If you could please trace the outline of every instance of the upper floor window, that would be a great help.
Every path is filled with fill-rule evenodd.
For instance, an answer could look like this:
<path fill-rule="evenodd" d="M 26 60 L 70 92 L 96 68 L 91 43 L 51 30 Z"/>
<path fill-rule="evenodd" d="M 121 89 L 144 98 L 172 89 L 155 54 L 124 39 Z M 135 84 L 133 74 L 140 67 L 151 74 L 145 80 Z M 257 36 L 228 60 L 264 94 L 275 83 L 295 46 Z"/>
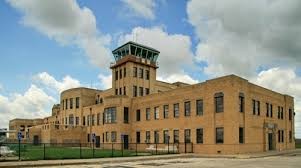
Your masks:
<path fill-rule="evenodd" d="M 196 114 L 199 115 L 203 115 L 203 101 L 201 98 L 200 100 L 196 100 Z"/>
<path fill-rule="evenodd" d="M 76 97 L 76 108 L 79 108 L 80 100 L 80 98 L 78 97 Z"/>
<path fill-rule="evenodd" d="M 142 96 L 143 96 L 143 87 L 139 87 L 139 95 Z"/>
<path fill-rule="evenodd" d="M 122 79 L 122 69 L 120 69 L 119 72 L 119 78 Z"/>
<path fill-rule="evenodd" d="M 126 95 L 126 87 L 124 85 L 123 90 L 123 94 Z"/>
<path fill-rule="evenodd" d="M 124 123 L 129 123 L 129 108 L 128 107 L 124 107 Z"/>
<path fill-rule="evenodd" d="M 150 71 L 148 70 L 146 70 L 146 80 L 149 80 L 150 76 Z"/>
<path fill-rule="evenodd" d="M 253 99 L 252 101 L 253 107 L 253 115 L 257 115 L 255 114 L 260 115 L 260 102 Z"/>
<path fill-rule="evenodd" d="M 100 125 L 100 113 L 97 113 L 97 125 Z"/>
<path fill-rule="evenodd" d="M 115 89 L 115 95 L 118 95 L 118 89 Z"/>
<path fill-rule="evenodd" d="M 163 108 L 163 114 L 164 118 L 168 118 L 169 105 L 168 107 L 168 105 L 164 105 Z"/>
<path fill-rule="evenodd" d="M 143 69 L 141 68 L 139 68 L 139 78 L 143 78 Z"/>
<path fill-rule="evenodd" d="M 124 71 L 124 75 L 122 76 L 126 77 L 126 69 L 125 67 L 123 73 Z"/>
<path fill-rule="evenodd" d="M 224 108 L 224 102 L 223 97 L 224 99 L 224 94 L 221 92 L 217 93 L 215 95 L 215 110 L 217 113 L 222 112 L 223 112 Z"/>
<path fill-rule="evenodd" d="M 292 109 L 289 109 L 289 120 L 292 120 Z"/>
<path fill-rule="evenodd" d="M 115 80 L 118 80 L 118 71 L 116 69 L 115 74 Z"/>
<path fill-rule="evenodd" d="M 184 103 L 185 116 L 190 116 L 190 101 L 188 101 Z"/>
<path fill-rule="evenodd" d="M 149 95 L 149 88 L 145 88 L 145 95 Z"/>
<path fill-rule="evenodd" d="M 270 112 L 269 107 L 270 107 L 269 103 L 266 103 L 266 117 L 269 117 L 270 115 L 270 113 L 269 110 Z"/>
<path fill-rule="evenodd" d="M 116 121 L 116 107 L 112 107 L 108 108 L 105 108 L 104 115 L 105 113 L 105 123 L 115 123 Z"/>
<path fill-rule="evenodd" d="M 273 106 L 274 105 L 270 104 L 270 117 L 273 117 Z"/>
<path fill-rule="evenodd" d="M 92 126 L 96 125 L 95 124 L 95 115 L 93 113 L 91 119 Z"/>
<path fill-rule="evenodd" d="M 70 98 L 70 109 L 73 109 L 73 98 Z"/>
<path fill-rule="evenodd" d="M 133 86 L 133 97 L 137 97 L 137 86 Z"/>
<path fill-rule="evenodd" d="M 140 111 L 139 108 L 136 112 L 136 121 L 140 121 Z"/>
<path fill-rule="evenodd" d="M 244 94 L 243 93 L 239 93 L 239 112 L 244 112 Z"/>
<path fill-rule="evenodd" d="M 280 119 L 281 117 L 281 108 L 282 107 L 278 106 L 278 111 L 277 115 L 278 113 L 277 118 Z"/>
<path fill-rule="evenodd" d="M 86 120 L 84 115 L 83 117 L 83 121 L 82 119 L 83 123 L 83 126 L 87 125 L 86 124 Z"/>
<path fill-rule="evenodd" d="M 154 119 L 157 120 L 159 119 L 159 107 L 155 107 L 154 110 Z"/>
<path fill-rule="evenodd" d="M 150 120 L 151 117 L 150 112 L 150 108 L 146 108 L 146 120 Z"/>
<path fill-rule="evenodd" d="M 64 100 L 62 100 L 62 104 L 63 110 L 65 109 L 64 105 L 64 103 L 65 105 Z"/>
<path fill-rule="evenodd" d="M 175 103 L 177 104 L 174 104 L 174 117 L 177 118 L 179 117 L 179 103 Z"/>
<path fill-rule="evenodd" d="M 134 67 L 133 70 L 133 77 L 137 77 L 137 67 Z"/>
<path fill-rule="evenodd" d="M 65 109 L 68 109 L 68 99 L 66 99 L 65 102 Z"/>

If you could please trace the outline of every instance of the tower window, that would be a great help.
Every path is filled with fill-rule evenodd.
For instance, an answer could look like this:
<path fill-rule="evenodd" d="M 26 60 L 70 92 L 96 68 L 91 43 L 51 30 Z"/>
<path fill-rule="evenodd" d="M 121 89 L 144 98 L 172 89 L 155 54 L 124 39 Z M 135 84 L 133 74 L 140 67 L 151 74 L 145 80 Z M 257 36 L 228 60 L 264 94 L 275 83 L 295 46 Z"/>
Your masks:
<path fill-rule="evenodd" d="M 141 68 L 139 68 L 139 78 L 143 78 L 143 69 Z"/>
<path fill-rule="evenodd" d="M 150 71 L 148 70 L 146 70 L 146 80 L 149 80 L 150 75 Z"/>
<path fill-rule="evenodd" d="M 120 69 L 119 72 L 119 78 L 122 79 L 122 69 Z"/>
<path fill-rule="evenodd" d="M 115 74 L 115 80 L 118 80 L 118 71 L 116 69 Z"/>
<path fill-rule="evenodd" d="M 133 70 L 133 77 L 137 77 L 137 67 L 134 67 Z"/>

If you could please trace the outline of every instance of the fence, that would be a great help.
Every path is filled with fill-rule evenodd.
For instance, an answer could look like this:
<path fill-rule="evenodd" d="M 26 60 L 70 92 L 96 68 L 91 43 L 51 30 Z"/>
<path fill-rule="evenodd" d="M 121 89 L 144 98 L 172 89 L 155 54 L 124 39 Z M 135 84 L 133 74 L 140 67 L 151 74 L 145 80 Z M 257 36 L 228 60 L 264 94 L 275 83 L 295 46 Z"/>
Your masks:
<path fill-rule="evenodd" d="M 126 144 L 122 143 L 102 143 L 97 145 L 93 143 L 41 143 L 37 144 L 27 143 L 0 143 L 0 161 L 19 160 L 37 160 L 60 159 L 74 159 L 116 157 L 142 156 L 168 154 L 189 153 L 193 152 L 193 143 L 171 143 L 167 144 L 159 143 L 155 144 L 149 143 L 130 143 Z"/>

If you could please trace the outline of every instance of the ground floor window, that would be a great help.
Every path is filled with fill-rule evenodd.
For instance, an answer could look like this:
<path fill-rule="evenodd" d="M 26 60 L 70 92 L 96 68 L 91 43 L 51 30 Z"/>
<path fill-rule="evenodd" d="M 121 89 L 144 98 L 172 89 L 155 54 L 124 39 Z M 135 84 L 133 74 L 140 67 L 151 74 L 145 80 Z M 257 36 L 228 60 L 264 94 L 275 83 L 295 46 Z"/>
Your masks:
<path fill-rule="evenodd" d="M 244 143 L 244 128 L 243 127 L 239 127 L 239 143 Z"/>
<path fill-rule="evenodd" d="M 190 143 L 191 141 L 191 134 L 190 129 L 185 129 L 184 135 L 185 133 L 184 138 L 185 136 L 184 142 L 186 143 Z"/>
<path fill-rule="evenodd" d="M 174 138 L 174 143 L 179 143 L 179 130 L 174 130 L 173 133 L 174 133 L 173 140 Z"/>
<path fill-rule="evenodd" d="M 154 131 L 154 141 L 155 143 L 159 143 L 159 132 L 158 131 Z"/>
<path fill-rule="evenodd" d="M 163 132 L 164 138 L 164 142 L 165 144 L 169 143 L 169 135 L 168 130 L 164 130 Z"/>
<path fill-rule="evenodd" d="M 216 143 L 223 143 L 224 141 L 224 128 L 223 127 L 219 127 L 217 128 L 216 129 Z"/>
<path fill-rule="evenodd" d="M 140 132 L 136 132 L 136 143 L 140 143 Z"/>
<path fill-rule="evenodd" d="M 150 136 L 150 131 L 146 131 L 146 143 L 150 143 L 150 138 L 151 134 Z"/>
<path fill-rule="evenodd" d="M 203 143 L 203 128 L 198 128 L 196 131 L 196 142 L 199 143 Z"/>
<path fill-rule="evenodd" d="M 117 138 L 116 134 L 117 135 L 116 131 L 112 131 L 111 134 L 111 142 L 116 142 L 116 136 Z"/>

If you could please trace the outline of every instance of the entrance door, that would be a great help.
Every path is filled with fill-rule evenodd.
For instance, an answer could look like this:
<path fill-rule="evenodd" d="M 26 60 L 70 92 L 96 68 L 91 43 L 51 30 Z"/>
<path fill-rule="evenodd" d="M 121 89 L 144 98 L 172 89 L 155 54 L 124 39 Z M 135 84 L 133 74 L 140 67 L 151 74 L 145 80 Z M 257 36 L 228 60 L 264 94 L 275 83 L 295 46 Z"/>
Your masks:
<path fill-rule="evenodd" d="M 123 137 L 124 149 L 128 149 L 128 135 L 123 135 Z"/>
<path fill-rule="evenodd" d="M 272 150 L 273 150 L 273 133 L 268 133 L 268 146 L 269 148 L 267 149 Z"/>
<path fill-rule="evenodd" d="M 96 136 L 96 137 L 95 141 L 96 140 L 95 144 L 96 148 L 99 148 L 100 146 L 100 136 Z"/>

